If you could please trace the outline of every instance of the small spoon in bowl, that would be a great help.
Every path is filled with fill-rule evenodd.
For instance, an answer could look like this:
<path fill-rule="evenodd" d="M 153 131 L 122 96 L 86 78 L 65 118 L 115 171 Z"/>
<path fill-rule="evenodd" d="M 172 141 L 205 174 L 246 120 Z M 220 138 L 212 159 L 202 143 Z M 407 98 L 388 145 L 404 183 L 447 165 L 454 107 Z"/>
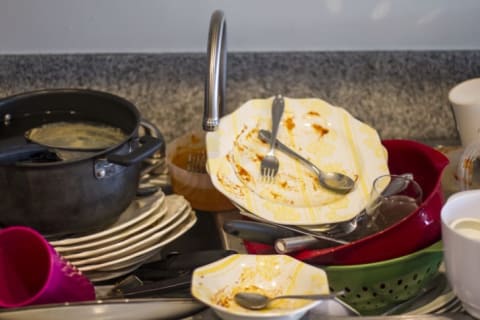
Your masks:
<path fill-rule="evenodd" d="M 355 185 L 355 180 L 344 174 L 337 172 L 327 172 L 323 171 L 316 166 L 311 162 L 305 158 L 300 155 L 292 149 L 276 139 L 276 145 L 277 149 L 298 160 L 304 164 L 316 174 L 319 182 L 322 186 L 332 191 L 343 194 L 349 193 L 353 189 Z M 270 132 L 262 129 L 263 130 L 259 130 L 258 136 L 262 141 L 267 142 L 271 141 L 272 137 Z"/>
<path fill-rule="evenodd" d="M 322 294 L 300 295 L 286 295 L 278 296 L 270 298 L 264 295 L 259 293 L 245 292 L 241 292 L 234 295 L 234 299 L 237 304 L 247 309 L 256 310 L 260 310 L 266 308 L 268 304 L 275 300 L 284 299 L 293 299 L 316 300 L 324 300 L 333 299 L 340 294 L 344 292 L 336 293 Z"/>

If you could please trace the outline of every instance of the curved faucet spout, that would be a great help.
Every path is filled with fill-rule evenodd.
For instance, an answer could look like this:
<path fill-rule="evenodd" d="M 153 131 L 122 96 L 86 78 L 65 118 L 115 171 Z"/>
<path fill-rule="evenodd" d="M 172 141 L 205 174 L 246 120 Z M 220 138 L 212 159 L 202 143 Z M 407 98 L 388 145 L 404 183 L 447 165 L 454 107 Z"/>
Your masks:
<path fill-rule="evenodd" d="M 212 14 L 210 22 L 207 50 L 208 62 L 208 72 L 205 84 L 205 99 L 204 104 L 203 127 L 204 131 L 215 131 L 219 125 L 220 119 L 223 114 L 225 102 L 226 90 L 226 63 L 227 57 L 226 34 L 226 21 L 224 13 L 218 10 Z"/>

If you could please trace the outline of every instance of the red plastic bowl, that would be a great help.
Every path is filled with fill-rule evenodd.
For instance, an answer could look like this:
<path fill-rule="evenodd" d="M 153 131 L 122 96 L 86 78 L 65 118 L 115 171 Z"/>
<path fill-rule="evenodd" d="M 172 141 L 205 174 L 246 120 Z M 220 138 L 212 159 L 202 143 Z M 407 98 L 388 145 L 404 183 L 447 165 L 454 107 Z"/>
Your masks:
<path fill-rule="evenodd" d="M 388 163 L 390 172 L 394 174 L 413 173 L 415 179 L 421 186 L 424 192 L 425 198 L 422 205 L 413 213 L 383 231 L 344 245 L 321 249 L 305 250 L 289 254 L 295 258 L 308 263 L 318 265 L 349 265 L 375 262 L 394 258 L 408 254 L 433 244 L 441 238 L 441 228 L 440 213 L 444 200 L 441 185 L 442 172 L 449 163 L 448 158 L 438 151 L 424 144 L 410 140 L 384 140 L 382 142 L 386 148 L 389 156 Z M 271 246 L 245 241 L 245 246 L 248 253 L 257 254 L 268 254 L 276 252 Z"/>

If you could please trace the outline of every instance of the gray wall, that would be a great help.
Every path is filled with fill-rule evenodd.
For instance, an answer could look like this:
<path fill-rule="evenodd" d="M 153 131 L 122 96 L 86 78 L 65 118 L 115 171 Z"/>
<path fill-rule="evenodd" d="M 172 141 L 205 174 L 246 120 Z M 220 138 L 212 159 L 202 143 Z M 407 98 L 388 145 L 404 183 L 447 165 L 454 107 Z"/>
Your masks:
<path fill-rule="evenodd" d="M 480 17 L 480 2 L 475 0 L 266 0 L 62 0 L 0 0 L 0 53 L 56 53 L 141 52 L 154 53 L 177 52 L 204 52 L 210 15 L 216 9 L 224 10 L 227 17 L 230 51 L 288 51 L 377 50 L 435 50 L 480 49 L 480 39 L 476 34 Z"/>

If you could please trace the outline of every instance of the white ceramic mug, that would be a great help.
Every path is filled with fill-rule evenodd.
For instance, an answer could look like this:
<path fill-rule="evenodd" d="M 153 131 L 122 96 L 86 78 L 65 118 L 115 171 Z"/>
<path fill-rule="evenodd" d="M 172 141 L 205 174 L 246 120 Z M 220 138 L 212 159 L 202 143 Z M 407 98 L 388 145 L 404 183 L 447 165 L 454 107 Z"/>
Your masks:
<path fill-rule="evenodd" d="M 480 271 L 480 190 L 470 190 L 453 194 L 448 200 L 441 210 L 442 235 L 444 250 L 444 257 L 447 274 L 450 284 L 454 292 L 461 301 L 466 311 L 473 316 L 480 319 L 480 279 L 479 275 Z"/>
<path fill-rule="evenodd" d="M 448 97 L 454 113 L 457 129 L 459 133 L 462 145 L 464 147 L 479 139 L 480 135 L 480 78 L 475 78 L 473 79 L 467 80 L 458 84 L 450 90 Z"/>

